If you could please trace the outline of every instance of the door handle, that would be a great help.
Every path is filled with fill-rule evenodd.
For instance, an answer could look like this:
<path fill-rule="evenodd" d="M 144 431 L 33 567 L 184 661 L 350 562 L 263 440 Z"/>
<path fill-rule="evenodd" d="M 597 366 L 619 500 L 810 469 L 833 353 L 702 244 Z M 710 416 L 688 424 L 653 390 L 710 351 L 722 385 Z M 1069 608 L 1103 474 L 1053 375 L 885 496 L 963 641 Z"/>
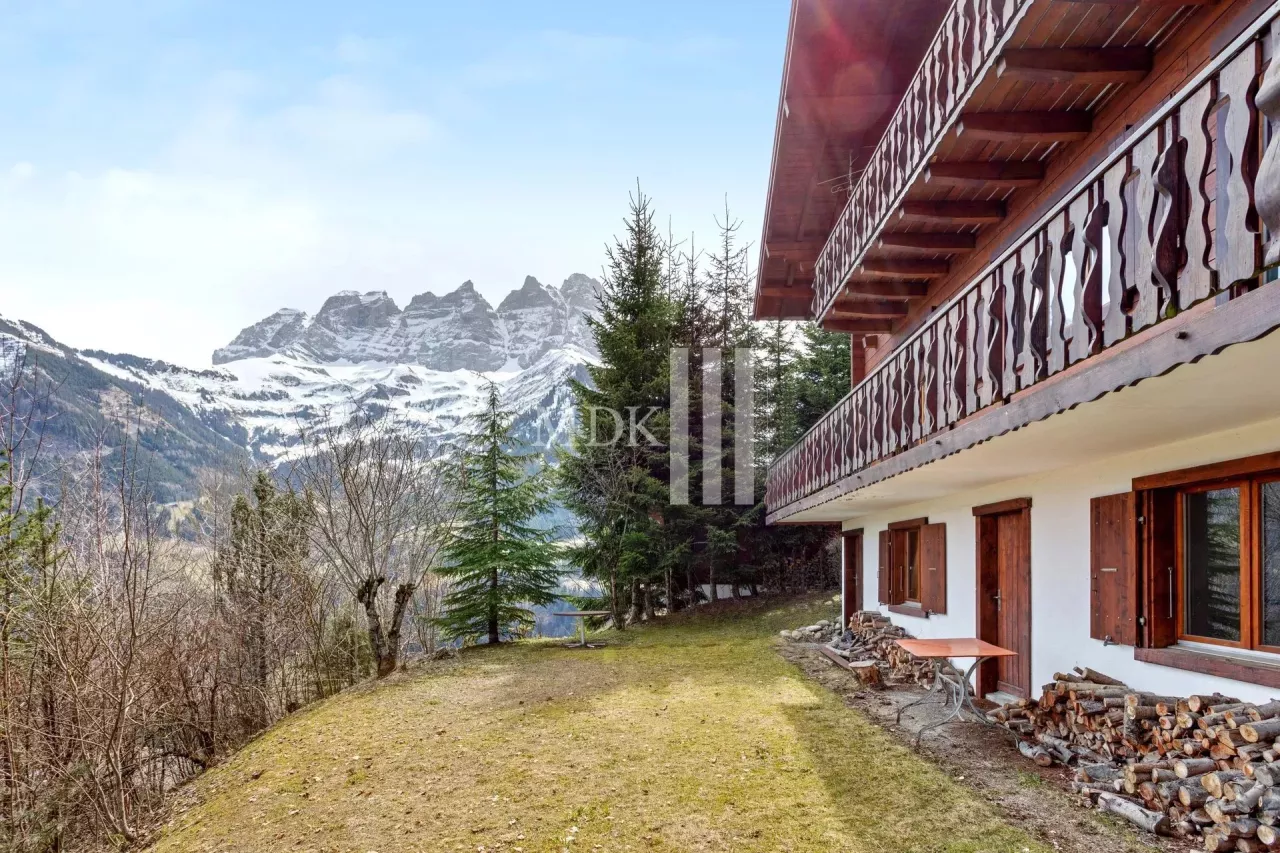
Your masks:
<path fill-rule="evenodd" d="M 997 611 L 1001 610 L 1002 606 L 1002 596 L 1001 591 L 997 590 L 994 596 L 994 600 L 996 605 Z"/>

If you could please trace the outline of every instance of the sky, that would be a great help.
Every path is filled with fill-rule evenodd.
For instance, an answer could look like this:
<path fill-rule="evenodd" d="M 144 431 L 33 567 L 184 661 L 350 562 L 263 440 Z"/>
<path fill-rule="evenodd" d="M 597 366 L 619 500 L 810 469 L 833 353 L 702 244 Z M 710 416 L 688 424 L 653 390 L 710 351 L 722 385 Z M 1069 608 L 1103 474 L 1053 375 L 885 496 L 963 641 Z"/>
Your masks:
<path fill-rule="evenodd" d="M 402 307 L 418 292 L 445 293 L 469 278 L 494 305 L 529 274 L 554 285 L 576 271 L 599 276 L 606 243 L 618 232 L 636 181 L 654 200 L 661 224 L 709 246 L 726 199 L 746 241 L 759 243 L 789 6 L 788 0 L 603 0 L 355 2 L 348 0 L 0 0 L 0 316 L 33 322 L 67 345 L 132 353 L 200 368 L 242 328 L 285 306 L 313 312 L 337 290 L 387 290 Z"/>

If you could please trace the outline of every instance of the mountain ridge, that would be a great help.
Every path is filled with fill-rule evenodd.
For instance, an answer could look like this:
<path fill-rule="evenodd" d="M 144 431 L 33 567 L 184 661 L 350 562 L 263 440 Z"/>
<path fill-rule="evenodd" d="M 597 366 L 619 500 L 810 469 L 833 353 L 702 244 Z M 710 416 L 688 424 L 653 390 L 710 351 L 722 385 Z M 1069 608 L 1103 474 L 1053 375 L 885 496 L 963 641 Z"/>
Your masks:
<path fill-rule="evenodd" d="M 515 413 L 515 435 L 550 461 L 572 433 L 574 406 L 570 380 L 589 382 L 587 367 L 598 359 L 587 319 L 595 315 L 599 282 L 577 273 L 555 288 L 530 276 L 493 308 L 468 281 L 443 296 L 419 294 L 402 310 L 385 292 L 345 290 L 328 297 L 313 317 L 298 309 L 284 308 L 247 327 L 214 354 L 214 368 L 194 369 L 139 355 L 75 348 L 58 342 L 34 324 L 0 318 L 0 363 L 11 354 L 36 353 L 40 370 L 59 387 L 58 408 L 69 413 L 60 425 L 60 452 L 73 452 L 75 438 L 100 434 L 109 423 L 125 429 L 121 413 L 134 407 L 148 411 L 147 446 L 163 475 L 162 501 L 193 495 L 197 471 L 240 454 L 263 464 L 282 464 L 298 449 L 298 426 L 359 407 L 394 416 L 421 430 L 431 444 L 451 443 L 461 435 L 467 418 L 481 407 L 489 381 L 499 385 L 504 405 Z"/>

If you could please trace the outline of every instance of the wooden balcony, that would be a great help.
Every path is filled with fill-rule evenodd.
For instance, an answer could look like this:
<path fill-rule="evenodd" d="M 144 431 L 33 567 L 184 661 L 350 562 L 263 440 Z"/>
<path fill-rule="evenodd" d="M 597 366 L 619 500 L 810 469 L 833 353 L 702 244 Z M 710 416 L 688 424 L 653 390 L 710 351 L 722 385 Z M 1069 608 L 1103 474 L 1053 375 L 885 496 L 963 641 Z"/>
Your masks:
<path fill-rule="evenodd" d="M 1280 63 L 1271 62 L 1271 24 L 1280 12 L 1278 2 L 1229 42 L 1212 62 L 1126 134 L 1104 158 L 952 298 L 939 307 L 770 469 L 766 500 L 771 522 L 900 472 L 893 458 L 912 450 L 912 465 L 960 450 L 1217 351 L 1224 346 L 1269 332 L 1280 320 L 1269 315 L 1214 321 L 1215 306 L 1277 287 L 1263 271 L 1280 263 L 1280 246 L 1266 235 L 1280 235 L 1280 147 L 1266 130 L 1280 121 Z"/>
<path fill-rule="evenodd" d="M 968 249 L 948 246 L 947 239 L 974 241 L 982 230 L 1004 221 L 1011 196 L 1045 181 L 1047 163 L 1067 147 L 1092 135 L 1094 114 L 1111 102 L 1123 87 L 1140 81 L 1152 70 L 1154 54 L 1194 15 L 1201 0 L 1077 2 L 1073 0 L 955 0 L 944 18 L 925 57 L 812 266 L 812 317 L 829 326 L 843 298 L 858 294 L 867 268 L 908 255 L 946 260 Z M 924 241 L 919 246 L 903 245 L 913 235 Z"/>

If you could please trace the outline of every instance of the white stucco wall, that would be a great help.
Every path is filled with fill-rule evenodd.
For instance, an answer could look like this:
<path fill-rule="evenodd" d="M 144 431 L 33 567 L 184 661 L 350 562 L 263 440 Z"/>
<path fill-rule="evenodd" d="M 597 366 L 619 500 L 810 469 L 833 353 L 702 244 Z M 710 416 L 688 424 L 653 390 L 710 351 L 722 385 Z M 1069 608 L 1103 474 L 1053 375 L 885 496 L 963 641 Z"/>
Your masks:
<path fill-rule="evenodd" d="M 1132 647 L 1108 646 L 1090 638 L 1090 556 L 1089 499 L 1130 490 L 1134 477 L 1280 450 L 1280 420 L 1272 420 L 1189 440 L 956 494 L 845 521 L 844 529 L 864 528 L 864 599 L 854 609 L 881 609 L 878 604 L 878 534 L 894 521 L 923 517 L 947 524 L 947 614 L 920 618 L 887 613 L 894 622 L 920 638 L 975 637 L 976 529 L 972 507 L 1014 498 L 1031 497 L 1032 694 L 1057 671 L 1068 671 L 1074 666 L 1088 666 L 1125 681 L 1135 688 L 1176 695 L 1219 691 L 1248 700 L 1263 700 L 1280 694 L 1273 689 L 1136 661 Z"/>

